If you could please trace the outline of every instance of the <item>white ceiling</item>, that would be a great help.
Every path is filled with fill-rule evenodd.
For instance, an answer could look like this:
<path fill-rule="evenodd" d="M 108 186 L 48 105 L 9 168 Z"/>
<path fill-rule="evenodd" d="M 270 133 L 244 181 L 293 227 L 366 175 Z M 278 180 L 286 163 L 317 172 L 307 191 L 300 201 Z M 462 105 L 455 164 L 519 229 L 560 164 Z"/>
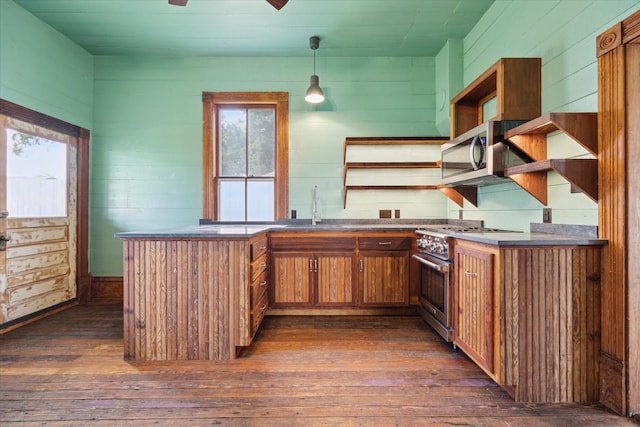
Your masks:
<path fill-rule="evenodd" d="M 248 56 L 283 57 L 311 55 L 309 37 L 317 34 L 321 39 L 318 56 L 435 56 L 449 38 L 463 38 L 495 0 L 290 0 L 279 12 L 264 0 L 189 0 L 186 7 L 171 6 L 166 0 L 13 0 L 18 4 L 68 37 L 94 55 L 209 56 Z"/>

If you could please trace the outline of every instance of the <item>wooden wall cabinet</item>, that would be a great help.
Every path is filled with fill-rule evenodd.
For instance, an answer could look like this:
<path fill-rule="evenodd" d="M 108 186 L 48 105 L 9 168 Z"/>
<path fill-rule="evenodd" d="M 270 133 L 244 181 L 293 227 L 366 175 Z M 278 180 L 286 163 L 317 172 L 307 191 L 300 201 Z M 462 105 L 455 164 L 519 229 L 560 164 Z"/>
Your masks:
<path fill-rule="evenodd" d="M 452 139 L 477 126 L 489 120 L 531 120 L 541 115 L 541 58 L 501 58 L 462 91 L 451 100 L 451 130 L 450 135 Z M 495 98 L 496 105 L 496 115 L 492 117 L 484 117 L 484 105 L 490 100 Z"/>
<path fill-rule="evenodd" d="M 529 163 L 510 168 L 505 171 L 505 176 L 510 178 L 543 204 L 547 205 L 547 172 L 553 170 L 557 172 L 571 183 L 573 188 L 585 194 L 597 204 L 598 198 L 598 164 L 597 159 L 547 159 L 547 134 L 559 130 L 567 135 L 593 155 L 597 155 L 597 113 L 549 113 L 536 119 L 530 121 L 510 130 L 505 133 L 505 138 L 532 158 L 534 162 Z"/>
<path fill-rule="evenodd" d="M 379 237 L 362 237 L 358 238 L 360 285 L 362 291 L 361 306 L 409 306 L 410 259 L 412 242 L 410 237 L 381 236 Z"/>

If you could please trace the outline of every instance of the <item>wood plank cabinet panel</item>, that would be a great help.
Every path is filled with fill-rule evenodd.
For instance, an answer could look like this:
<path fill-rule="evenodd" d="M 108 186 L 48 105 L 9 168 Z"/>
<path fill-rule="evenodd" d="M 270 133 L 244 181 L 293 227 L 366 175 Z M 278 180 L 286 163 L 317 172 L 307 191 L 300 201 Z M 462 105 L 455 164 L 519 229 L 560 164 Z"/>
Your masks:
<path fill-rule="evenodd" d="M 353 253 L 345 253 L 343 254 L 318 254 L 314 260 L 317 264 L 316 288 L 317 292 L 316 303 L 321 306 L 338 306 L 353 305 L 354 301 L 354 257 Z"/>
<path fill-rule="evenodd" d="M 496 338 L 494 328 L 494 276 L 494 254 L 488 251 L 467 247 L 455 246 L 456 281 L 455 294 L 456 319 L 455 324 L 455 343 L 480 366 L 491 375 L 495 377 L 494 364 L 494 345 Z"/>
<path fill-rule="evenodd" d="M 366 306 L 404 306 L 409 304 L 409 253 L 404 251 L 397 252 L 363 252 L 361 255 L 360 265 L 360 270 L 362 277 L 361 285 L 362 289 L 362 304 Z"/>
<path fill-rule="evenodd" d="M 274 307 L 283 307 L 295 305 L 309 306 L 312 304 L 311 283 L 311 275 L 313 268 L 313 261 L 309 253 L 287 252 L 272 252 L 272 300 Z"/>
<path fill-rule="evenodd" d="M 503 264 L 502 280 L 505 285 L 505 338 L 504 383 L 512 386 L 515 400 L 537 403 L 550 402 L 573 402 L 584 403 L 597 402 L 599 397 L 600 295 L 601 247 L 596 247 L 504 249 L 501 253 Z"/>
<path fill-rule="evenodd" d="M 124 261 L 125 299 L 125 333 L 124 352 L 127 360 L 226 360 L 235 358 L 236 345 L 241 345 L 236 329 L 241 321 L 239 282 L 246 295 L 248 287 L 247 242 L 215 240 L 207 241 L 123 239 L 125 257 Z"/>

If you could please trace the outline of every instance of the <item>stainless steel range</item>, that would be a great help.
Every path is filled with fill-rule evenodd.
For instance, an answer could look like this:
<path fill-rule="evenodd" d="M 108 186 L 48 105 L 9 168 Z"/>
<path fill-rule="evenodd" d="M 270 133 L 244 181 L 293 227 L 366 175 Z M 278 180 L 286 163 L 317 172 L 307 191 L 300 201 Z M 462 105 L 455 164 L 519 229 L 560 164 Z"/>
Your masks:
<path fill-rule="evenodd" d="M 454 333 L 452 310 L 453 288 L 452 273 L 453 239 L 445 234 L 434 231 L 424 230 L 417 230 L 417 244 L 419 253 L 412 255 L 420 264 L 418 293 L 420 305 L 418 311 L 425 321 L 448 342 L 453 341 Z"/>
<path fill-rule="evenodd" d="M 505 232 L 509 230 L 452 224 L 437 224 L 427 229 L 416 231 L 418 252 L 412 256 L 420 263 L 418 293 L 420 305 L 418 310 L 423 319 L 431 326 L 448 342 L 452 342 L 454 337 L 453 300 L 454 291 L 453 272 L 453 248 L 454 240 L 449 233 L 474 233 Z"/>

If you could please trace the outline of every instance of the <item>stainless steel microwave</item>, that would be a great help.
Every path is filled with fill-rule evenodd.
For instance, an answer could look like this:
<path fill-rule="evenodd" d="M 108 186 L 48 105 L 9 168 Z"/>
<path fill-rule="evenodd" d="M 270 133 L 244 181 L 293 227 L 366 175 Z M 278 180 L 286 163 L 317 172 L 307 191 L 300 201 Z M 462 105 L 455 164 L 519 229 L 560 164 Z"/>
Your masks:
<path fill-rule="evenodd" d="M 442 183 L 446 185 L 487 185 L 502 182 L 506 168 L 526 163 L 529 159 L 522 153 L 503 140 L 503 135 L 507 130 L 525 122 L 523 121 L 487 121 L 468 131 L 443 145 L 441 155 Z"/>

